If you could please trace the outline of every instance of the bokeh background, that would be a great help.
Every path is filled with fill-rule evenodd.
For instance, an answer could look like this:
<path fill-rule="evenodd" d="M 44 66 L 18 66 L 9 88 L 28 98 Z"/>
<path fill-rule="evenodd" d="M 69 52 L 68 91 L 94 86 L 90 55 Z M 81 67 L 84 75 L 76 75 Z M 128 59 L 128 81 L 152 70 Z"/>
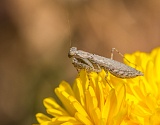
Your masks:
<path fill-rule="evenodd" d="M 36 122 L 35 115 L 37 112 L 41 112 L 45 113 L 45 109 L 42 102 L 44 98 L 51 96 L 55 98 L 54 89 L 62 80 L 66 80 L 72 84 L 75 77 L 76 77 L 77 73 L 71 63 L 71 61 L 67 56 L 70 47 L 75 46 L 83 50 L 101 55 L 106 57 L 110 57 L 111 48 L 115 47 L 122 53 L 132 53 L 139 50 L 140 51 L 149 52 L 154 48 L 160 46 L 160 0 L 154 0 L 151 1 L 141 0 L 66 0 L 1 0 L 0 3 L 0 125 L 29 125 Z M 123 59 L 119 55 L 115 54 L 114 59 L 119 61 Z"/>

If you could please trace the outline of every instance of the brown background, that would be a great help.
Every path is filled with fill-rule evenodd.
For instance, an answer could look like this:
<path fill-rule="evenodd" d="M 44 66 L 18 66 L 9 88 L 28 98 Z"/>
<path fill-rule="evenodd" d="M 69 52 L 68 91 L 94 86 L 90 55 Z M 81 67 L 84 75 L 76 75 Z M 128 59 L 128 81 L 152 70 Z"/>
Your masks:
<path fill-rule="evenodd" d="M 114 47 L 123 53 L 131 53 L 138 50 L 142 51 L 149 52 L 154 48 L 160 45 L 160 4 L 159 0 L 145 1 L 147 0 L 99 0 L 98 2 L 94 0 L 40 0 L 2 0 L 0 3 L 0 125 L 28 125 L 36 122 L 35 115 L 38 112 L 45 112 L 45 110 L 42 101 L 45 97 L 54 96 L 53 89 L 58 85 L 61 80 L 65 80 L 72 83 L 77 73 L 67 56 L 70 46 L 75 46 L 83 50 L 105 56 L 106 57 L 110 57 L 110 50 Z M 115 54 L 115 60 L 122 60 L 119 55 Z"/>

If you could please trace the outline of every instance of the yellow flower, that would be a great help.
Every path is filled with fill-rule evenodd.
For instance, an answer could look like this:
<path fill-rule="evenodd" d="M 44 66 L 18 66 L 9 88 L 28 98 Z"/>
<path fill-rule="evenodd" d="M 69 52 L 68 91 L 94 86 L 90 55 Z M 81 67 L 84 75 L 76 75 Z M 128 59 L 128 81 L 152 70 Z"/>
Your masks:
<path fill-rule="evenodd" d="M 109 87 L 109 86 L 105 78 L 106 76 L 106 72 L 102 71 L 102 72 L 98 74 L 93 72 L 88 74 L 85 70 L 82 70 L 79 75 L 76 79 L 74 83 L 72 89 L 71 87 L 67 82 L 63 81 L 60 84 L 55 90 L 55 92 L 58 97 L 62 103 L 63 106 L 61 106 L 52 98 L 48 98 L 44 99 L 44 105 L 46 108 L 47 113 L 51 116 L 47 116 L 39 112 L 36 116 L 38 121 L 40 125 L 53 125 L 51 124 L 58 125 L 60 124 L 65 125 L 115 125 L 124 124 L 128 122 L 128 106 L 125 100 L 126 96 L 126 91 L 123 82 L 118 82 L 114 89 Z"/>
<path fill-rule="evenodd" d="M 142 76 L 130 79 L 124 79 L 118 78 L 108 73 L 107 80 L 106 79 L 106 72 L 102 70 L 102 72 L 98 73 L 92 72 L 87 74 L 85 70 L 81 70 L 72 87 L 67 82 L 63 81 L 60 84 L 55 90 L 55 92 L 62 104 L 58 104 L 52 97 L 44 99 L 44 105 L 46 109 L 48 115 L 45 115 L 39 112 L 36 116 L 38 121 L 40 125 L 160 125 L 160 72 L 158 71 L 160 68 L 160 48 L 156 48 L 149 54 L 141 52 L 136 52 L 131 55 L 128 54 L 124 56 L 131 62 L 137 65 L 136 68 L 143 72 L 145 76 Z M 108 85 L 110 84 L 114 87 L 112 88 Z M 125 61 L 128 65 L 132 64 Z"/>
<path fill-rule="evenodd" d="M 128 100 L 132 101 L 134 103 L 134 107 L 133 105 L 131 113 L 134 117 L 136 117 L 138 123 L 144 125 L 160 125 L 160 48 L 155 48 L 150 54 L 139 52 L 135 52 L 134 54 L 130 55 L 126 55 L 125 57 L 132 62 L 138 65 L 138 67 L 140 67 L 142 72 L 144 73 L 144 77 L 142 77 L 139 79 L 129 79 L 126 82 L 127 95 Z"/>

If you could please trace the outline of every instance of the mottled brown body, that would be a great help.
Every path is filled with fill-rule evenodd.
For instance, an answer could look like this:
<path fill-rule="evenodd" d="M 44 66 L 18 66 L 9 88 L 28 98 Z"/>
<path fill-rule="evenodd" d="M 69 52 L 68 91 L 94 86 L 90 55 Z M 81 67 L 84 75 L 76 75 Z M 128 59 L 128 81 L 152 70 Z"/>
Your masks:
<path fill-rule="evenodd" d="M 107 73 L 108 71 L 112 74 L 117 77 L 122 78 L 133 78 L 137 76 L 141 76 L 144 74 L 140 71 L 136 70 L 136 69 L 119 62 L 112 59 L 107 58 L 94 54 L 89 53 L 81 50 L 77 50 L 77 48 L 76 47 L 72 47 L 69 52 L 68 54 L 69 58 L 72 58 L 72 63 L 77 70 L 79 71 L 81 69 L 85 69 L 90 72 L 91 71 L 100 72 L 103 68 Z"/>

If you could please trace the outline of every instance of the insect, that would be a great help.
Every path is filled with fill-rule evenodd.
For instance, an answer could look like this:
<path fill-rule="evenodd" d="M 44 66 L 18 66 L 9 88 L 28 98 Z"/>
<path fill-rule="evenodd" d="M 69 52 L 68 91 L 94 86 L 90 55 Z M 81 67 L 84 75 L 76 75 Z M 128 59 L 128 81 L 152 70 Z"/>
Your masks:
<path fill-rule="evenodd" d="M 112 59 L 113 57 L 113 55 L 111 55 L 111 59 L 87 52 L 81 50 L 77 50 L 77 48 L 75 47 L 71 47 L 69 52 L 68 55 L 69 58 L 72 58 L 72 63 L 77 70 L 79 71 L 81 69 L 85 69 L 90 72 L 90 71 L 99 72 L 103 69 L 107 72 L 109 72 L 113 75 L 119 78 L 133 78 L 137 76 L 143 76 L 143 73 L 141 71 L 137 70 L 136 69 L 119 62 Z"/>

